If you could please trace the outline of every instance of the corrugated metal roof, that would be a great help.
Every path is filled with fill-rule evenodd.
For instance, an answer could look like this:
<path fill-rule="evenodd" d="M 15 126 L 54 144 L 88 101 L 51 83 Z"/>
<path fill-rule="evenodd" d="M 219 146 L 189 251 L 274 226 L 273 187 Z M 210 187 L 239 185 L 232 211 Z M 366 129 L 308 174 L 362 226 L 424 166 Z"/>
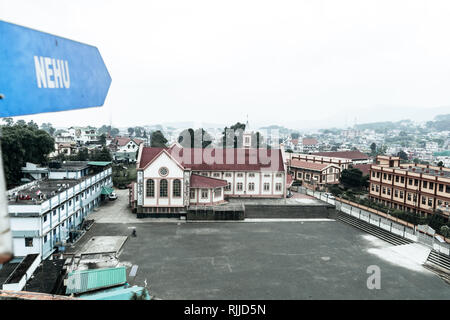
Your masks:
<path fill-rule="evenodd" d="M 117 268 L 108 268 L 88 270 L 74 271 L 69 274 L 67 281 L 67 285 L 66 294 L 81 293 L 99 289 L 106 288 L 126 283 L 126 267 L 119 267 Z"/>

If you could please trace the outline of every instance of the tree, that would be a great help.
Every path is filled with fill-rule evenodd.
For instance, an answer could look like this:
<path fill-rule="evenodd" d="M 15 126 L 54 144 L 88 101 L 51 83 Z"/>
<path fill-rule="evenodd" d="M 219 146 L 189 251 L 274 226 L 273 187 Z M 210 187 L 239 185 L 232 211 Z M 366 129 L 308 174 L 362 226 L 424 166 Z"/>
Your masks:
<path fill-rule="evenodd" d="M 373 142 L 370 146 L 371 151 L 371 155 L 375 155 L 376 153 L 377 147 L 375 143 Z"/>
<path fill-rule="evenodd" d="M 95 149 L 91 152 L 90 159 L 92 161 L 112 161 L 112 157 L 110 152 L 108 148 L 104 147 L 101 150 Z"/>
<path fill-rule="evenodd" d="M 437 165 L 439 167 L 444 167 L 443 161 L 439 161 Z"/>
<path fill-rule="evenodd" d="M 128 127 L 128 132 L 130 137 L 133 136 L 134 132 L 134 128 L 130 127 L 129 129 Z"/>
<path fill-rule="evenodd" d="M 56 130 L 54 129 L 56 128 L 53 128 L 51 123 L 42 123 L 41 125 L 41 129 L 45 131 L 51 135 L 52 136 L 53 136 Z"/>
<path fill-rule="evenodd" d="M 100 135 L 100 137 L 99 141 L 102 146 L 105 146 L 106 144 L 106 137 L 104 133 Z"/>
<path fill-rule="evenodd" d="M 362 171 L 356 168 L 349 167 L 351 168 L 347 169 L 344 169 L 341 174 L 340 181 L 346 188 L 354 188 L 359 189 L 363 187 L 366 187 L 368 182 L 368 176 L 364 177 Z"/>
<path fill-rule="evenodd" d="M 408 160 L 408 155 L 402 150 L 399 151 L 401 152 L 398 152 L 397 156 L 402 160 Z"/>
<path fill-rule="evenodd" d="M 160 130 L 156 130 L 158 131 L 153 131 L 151 134 L 151 147 L 158 147 L 162 148 L 167 146 L 166 145 L 168 141 Z"/>
<path fill-rule="evenodd" d="M 9 187 L 19 184 L 22 175 L 21 168 L 28 162 L 45 165 L 48 161 L 48 154 L 54 151 L 54 140 L 45 130 L 40 130 L 34 122 L 31 122 L 27 125 L 24 120 L 19 120 L 15 125 L 5 125 L 1 126 L 2 131 L 1 142 L 2 153 L 4 164 L 4 168 L 7 185 Z"/>
<path fill-rule="evenodd" d="M 183 147 L 187 148 L 191 148 L 198 147 L 205 148 L 212 143 L 213 137 L 206 131 L 202 128 L 195 130 L 195 132 L 192 128 L 188 128 L 190 129 L 183 130 L 180 134 L 177 140 Z"/>
<path fill-rule="evenodd" d="M 14 124 L 14 122 L 13 118 L 7 117 L 8 118 L 4 118 L 1 120 L 5 122 L 7 126 L 10 126 Z"/>
<path fill-rule="evenodd" d="M 238 122 L 237 123 L 233 125 L 229 128 L 225 127 L 223 132 L 222 133 L 223 137 L 222 138 L 223 147 L 225 148 L 231 146 L 231 143 L 235 149 L 239 146 L 238 145 L 242 146 L 242 142 L 243 138 L 242 133 L 245 131 L 246 125 L 242 123 Z"/>

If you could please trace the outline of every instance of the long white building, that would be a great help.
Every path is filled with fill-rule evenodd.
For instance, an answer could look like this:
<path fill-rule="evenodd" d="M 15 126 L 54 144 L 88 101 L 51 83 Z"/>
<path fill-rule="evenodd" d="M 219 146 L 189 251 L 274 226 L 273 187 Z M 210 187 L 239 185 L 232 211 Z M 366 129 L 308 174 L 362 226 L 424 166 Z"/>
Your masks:
<path fill-rule="evenodd" d="M 56 168 L 48 168 L 48 178 L 36 180 L 7 191 L 8 201 L 8 209 L 13 239 L 13 248 L 15 257 L 23 257 L 29 254 L 39 254 L 44 260 L 60 245 L 70 240 L 77 234 L 84 219 L 101 201 L 101 195 L 112 191 L 112 170 L 108 162 L 74 162 L 65 162 Z"/>

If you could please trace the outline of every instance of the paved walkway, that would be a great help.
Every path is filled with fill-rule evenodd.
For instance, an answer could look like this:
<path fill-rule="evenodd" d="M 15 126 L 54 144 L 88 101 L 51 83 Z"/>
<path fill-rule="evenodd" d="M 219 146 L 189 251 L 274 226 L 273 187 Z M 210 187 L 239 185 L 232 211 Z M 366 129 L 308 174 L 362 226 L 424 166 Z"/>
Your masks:
<path fill-rule="evenodd" d="M 118 189 L 115 189 L 118 199 L 114 201 L 106 201 L 98 208 L 96 212 L 91 213 L 88 217 L 88 219 L 94 219 L 96 223 L 122 223 L 120 224 L 149 223 L 166 222 L 178 223 L 182 222 L 182 220 L 171 218 L 162 218 L 142 219 L 138 219 L 135 214 L 132 213 L 128 203 L 129 199 L 129 190 L 127 189 L 122 190 Z"/>

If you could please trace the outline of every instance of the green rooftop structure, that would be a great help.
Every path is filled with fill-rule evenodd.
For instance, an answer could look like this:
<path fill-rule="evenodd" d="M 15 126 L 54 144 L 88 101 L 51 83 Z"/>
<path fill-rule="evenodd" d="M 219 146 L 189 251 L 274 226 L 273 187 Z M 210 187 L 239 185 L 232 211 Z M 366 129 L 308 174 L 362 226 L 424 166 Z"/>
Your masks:
<path fill-rule="evenodd" d="M 139 300 L 151 300 L 150 296 L 145 288 L 136 286 L 131 287 L 127 285 L 123 285 L 125 286 L 121 286 L 109 289 L 101 290 L 98 292 L 89 293 L 78 296 L 80 299 L 91 300 L 133 300 L 137 295 L 137 298 L 142 298 Z"/>
<path fill-rule="evenodd" d="M 67 282 L 66 294 L 79 294 L 96 290 L 101 289 L 122 285 L 126 283 L 126 267 L 120 267 L 116 268 L 107 268 L 88 270 L 74 271 L 70 273 L 68 277 Z"/>
<path fill-rule="evenodd" d="M 90 161 L 86 164 L 94 166 L 106 166 L 111 164 L 111 162 L 109 161 Z"/>
<path fill-rule="evenodd" d="M 108 195 L 112 193 L 113 191 L 114 193 L 114 189 L 110 187 L 104 187 L 106 186 L 102 187 L 102 189 L 101 194 L 104 195 Z"/>

